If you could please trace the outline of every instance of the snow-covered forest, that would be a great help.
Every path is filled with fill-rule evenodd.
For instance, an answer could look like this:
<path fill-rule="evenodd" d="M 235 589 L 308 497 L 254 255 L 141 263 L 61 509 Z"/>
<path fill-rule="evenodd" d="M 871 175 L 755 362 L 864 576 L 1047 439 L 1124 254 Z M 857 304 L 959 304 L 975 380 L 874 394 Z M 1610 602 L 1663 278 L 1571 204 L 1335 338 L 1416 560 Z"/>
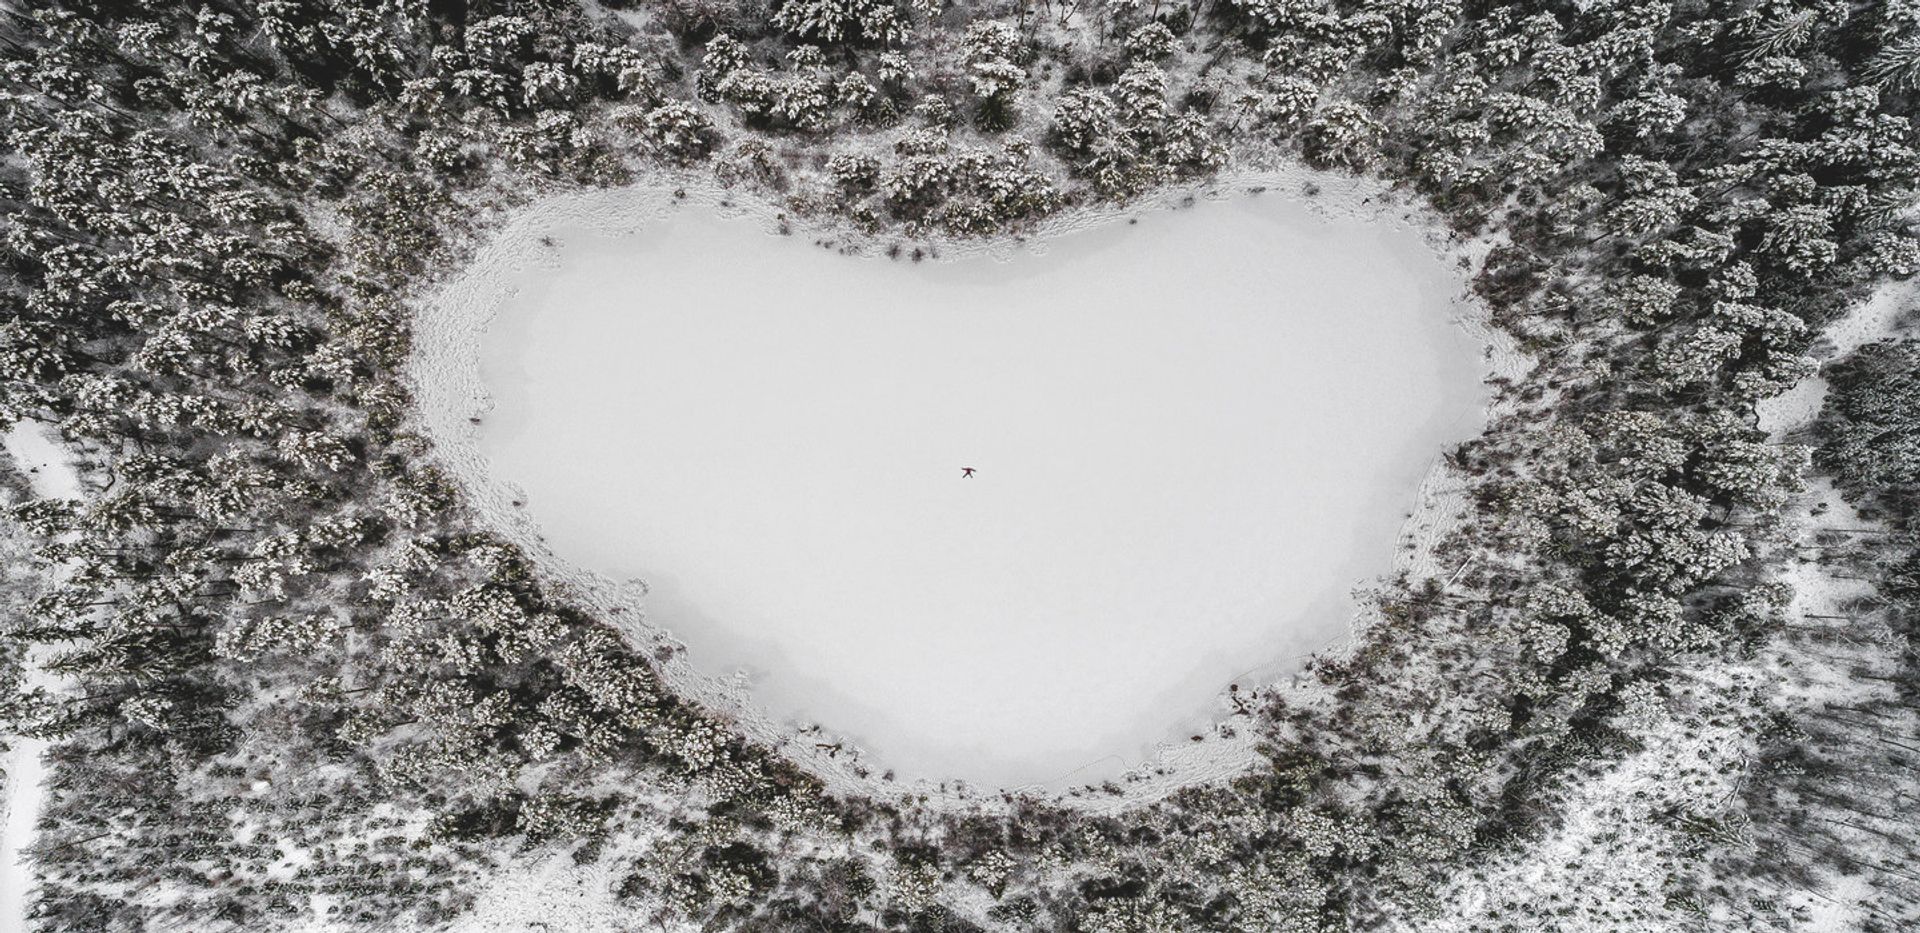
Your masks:
<path fill-rule="evenodd" d="M 1911 1 L 1013 0 L 39 0 L 0 6 L 0 427 L 0 619 L 7 800 L 2 926 L 45 931 L 644 930 L 836 931 L 1905 930 L 1920 926 L 1920 654 L 1920 337 L 1916 321 L 1920 5 Z M 1457 506 L 1428 557 L 1368 586 L 1369 626 L 1290 680 L 1235 686 L 1223 722 L 1254 751 L 1240 771 L 1161 787 L 942 796 L 829 781 L 824 751 L 777 745 L 676 684 L 672 652 L 643 643 L 484 522 L 423 422 L 408 368 L 418 310 L 520 206 L 567 191 L 639 185 L 707 191 L 845 250 L 914 260 L 1243 173 L 1301 166 L 1366 183 L 1465 263 L 1482 316 L 1526 365 L 1495 373 L 1485 431 L 1441 453 Z"/>

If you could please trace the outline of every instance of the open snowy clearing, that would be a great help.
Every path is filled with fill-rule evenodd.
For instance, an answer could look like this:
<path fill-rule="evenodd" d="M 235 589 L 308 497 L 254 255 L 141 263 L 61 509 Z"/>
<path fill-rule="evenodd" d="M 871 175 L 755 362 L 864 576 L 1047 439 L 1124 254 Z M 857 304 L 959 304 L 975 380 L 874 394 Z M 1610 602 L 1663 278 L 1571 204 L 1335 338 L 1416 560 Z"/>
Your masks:
<path fill-rule="evenodd" d="M 1437 453 L 1478 429 L 1482 400 L 1478 344 L 1452 322 L 1460 281 L 1413 232 L 1353 219 L 1325 219 L 1280 196 L 1211 202 L 1051 238 L 1041 250 L 927 263 L 841 256 L 695 206 L 613 237 L 591 219 L 544 230 L 541 255 L 501 280 L 479 348 L 488 409 L 475 436 L 477 451 L 560 561 L 608 579 L 645 581 L 644 613 L 687 646 L 693 666 L 715 676 L 745 670 L 754 703 L 770 717 L 850 737 L 878 764 L 911 777 L 960 778 L 986 786 L 1057 786 L 1109 778 L 1206 717 L 1217 694 L 1236 678 L 1276 676 L 1348 631 L 1352 588 L 1389 569 L 1398 532 Z"/>
<path fill-rule="evenodd" d="M 5 756 L 3 799 L 0 820 L 0 930 L 24 929 L 32 883 L 32 868 L 24 862 L 26 850 L 32 843 L 44 793 L 46 770 L 44 756 L 49 743 L 39 738 L 12 737 Z M 0 447 L 18 470 L 26 476 L 32 495 L 43 498 L 79 499 L 84 495 L 79 475 L 51 430 L 33 422 L 20 422 L 0 435 Z M 58 687 L 53 677 L 31 666 L 27 674 L 31 684 Z"/>

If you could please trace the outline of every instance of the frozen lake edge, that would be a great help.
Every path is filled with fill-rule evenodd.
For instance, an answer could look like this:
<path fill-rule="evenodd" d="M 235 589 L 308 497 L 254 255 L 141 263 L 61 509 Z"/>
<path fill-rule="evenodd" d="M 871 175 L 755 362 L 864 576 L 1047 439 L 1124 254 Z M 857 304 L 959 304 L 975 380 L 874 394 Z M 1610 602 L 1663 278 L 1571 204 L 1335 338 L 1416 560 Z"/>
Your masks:
<path fill-rule="evenodd" d="M 675 201 L 664 187 L 558 195 L 512 216 L 460 275 L 418 309 L 415 358 L 410 371 L 427 429 L 439 444 L 435 457 L 452 470 L 490 524 L 540 559 L 545 575 L 564 585 L 569 596 L 623 624 L 639 645 L 687 641 L 638 617 L 639 590 L 556 558 L 525 510 L 513 506 L 523 493 L 494 477 L 471 419 L 490 412 L 479 344 L 494 311 L 513 289 L 506 271 L 553 265 L 553 232 L 586 228 L 616 236 L 647 226 L 675 208 Z M 1441 243 L 1432 232 L 1438 225 L 1363 181 L 1300 169 L 1227 178 L 1202 189 L 1169 194 L 1144 206 L 1082 212 L 1022 243 L 950 244 L 939 250 L 946 257 L 1043 251 L 1067 234 L 1203 199 L 1244 198 L 1248 191 L 1265 189 L 1264 198 L 1292 200 L 1317 215 L 1399 227 L 1409 239 L 1426 233 L 1428 246 L 1447 264 L 1469 264 L 1480 246 Z M 1051 793 L 1117 772 L 1117 765 L 1132 765 L 1125 800 L 1150 798 L 1169 788 L 1238 773 L 1253 756 L 1245 733 L 1226 736 L 1212 725 L 1230 710 L 1223 679 L 1209 688 L 1216 701 L 1183 717 L 1156 754 L 1082 770 L 1067 769 L 1055 780 L 1029 782 L 1018 789 Z M 861 779 L 845 757 L 812 753 L 816 735 L 797 740 L 793 729 L 772 720 L 735 677 L 715 676 L 679 654 L 664 666 L 676 689 L 739 720 L 752 737 L 784 750 L 845 792 L 947 794 L 953 785 L 929 779 L 885 783 Z M 1375 568 L 1434 575 L 1429 549 L 1450 526 L 1461 505 L 1443 468 L 1434 463 L 1419 486 L 1417 506 L 1399 533 L 1410 548 L 1397 548 Z M 1450 296 L 1451 316 L 1488 349 L 1486 368 L 1511 376 L 1529 364 L 1481 322 L 1479 305 L 1465 297 L 1463 276 L 1448 269 L 1458 288 Z M 680 206 L 687 210 L 750 215 L 770 227 L 775 218 L 731 203 L 724 192 L 694 189 Z M 1261 687 L 1296 670 L 1305 652 L 1247 667 L 1240 682 Z M 1206 742 L 1174 741 L 1190 733 L 1208 735 Z M 1307 182 L 1320 189 L 1312 198 L 1298 194 Z M 795 239 L 846 239 L 802 232 Z M 1472 430 L 1449 435 L 1448 443 L 1468 439 Z M 1382 539 L 1378 549 L 1383 556 L 1395 542 Z M 1415 506 L 1410 485 L 1401 504 Z M 840 732 L 830 717 L 826 729 Z"/>

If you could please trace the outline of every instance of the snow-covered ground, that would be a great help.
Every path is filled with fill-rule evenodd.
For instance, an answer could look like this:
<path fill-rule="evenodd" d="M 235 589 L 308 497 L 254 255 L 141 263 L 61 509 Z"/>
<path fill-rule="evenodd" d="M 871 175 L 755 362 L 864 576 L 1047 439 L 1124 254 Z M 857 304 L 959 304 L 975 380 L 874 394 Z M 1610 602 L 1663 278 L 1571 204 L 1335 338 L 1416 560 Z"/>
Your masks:
<path fill-rule="evenodd" d="M 43 794 L 45 740 L 14 737 L 5 756 L 4 817 L 0 819 L 0 930 L 23 930 L 32 880 L 31 869 L 23 863 L 24 851 L 31 844 Z M 17 469 L 27 477 L 33 495 L 43 498 L 80 498 L 83 494 L 79 475 L 52 432 L 44 425 L 23 421 L 0 435 L 0 444 Z M 30 668 L 27 676 L 34 682 L 45 682 L 45 675 Z"/>
<path fill-rule="evenodd" d="M 1743 717 L 1756 716 L 1755 697 L 1773 698 L 1786 708 L 1804 710 L 1860 704 L 1888 688 L 1884 680 L 1860 677 L 1849 657 L 1808 654 L 1791 639 L 1778 639 L 1751 660 L 1702 668 L 1682 667 L 1670 685 L 1678 711 L 1635 731 L 1645 748 L 1569 789 L 1561 803 L 1560 820 L 1548 833 L 1515 850 L 1498 854 L 1451 882 L 1424 916 L 1406 918 L 1391 928 L 1406 933 L 1463 933 L 1534 926 L 1571 933 L 1614 933 L 1621 930 L 1686 932 L 1721 928 L 1716 921 L 1662 895 L 1678 872 L 1701 867 L 1700 843 L 1673 814 L 1699 819 L 1738 819 L 1738 789 L 1748 780 L 1755 752 L 1752 730 L 1742 731 Z M 1847 876 L 1811 863 L 1801 890 L 1777 891 L 1777 911 L 1797 918 L 1790 929 L 1806 933 L 1841 933 L 1866 928 L 1871 911 L 1872 875 Z M 1817 356 L 1826 363 L 1897 333 L 1897 325 L 1920 309 L 1920 296 L 1910 283 L 1890 283 L 1823 332 Z M 1787 562 L 1780 577 L 1793 591 L 1788 618 L 1802 628 L 1858 615 L 1857 602 L 1871 588 L 1862 580 L 1838 577 L 1814 559 Z M 1824 404 L 1829 384 L 1817 374 L 1758 404 L 1757 423 L 1777 443 L 1803 438 Z M 1816 477 L 1801 498 L 1799 538 L 1810 549 L 1822 528 L 1872 528 L 1824 478 Z M 1699 905 L 1704 911 L 1725 909 L 1716 902 Z M 1767 927 L 1770 922 L 1749 917 L 1751 926 Z"/>
<path fill-rule="evenodd" d="M 5 756 L 4 817 L 0 824 L 0 929 L 21 930 L 26 929 L 26 913 L 32 885 L 31 867 L 24 863 L 24 853 L 32 841 L 43 792 L 45 740 L 14 738 Z"/>
<path fill-rule="evenodd" d="M 1816 350 L 1817 357 L 1823 364 L 1844 358 L 1868 344 L 1894 336 L 1899 323 L 1915 314 L 1920 307 L 1920 296 L 1906 281 L 1882 286 L 1868 299 L 1822 331 Z M 1761 400 L 1757 407 L 1757 424 L 1778 440 L 1811 424 L 1823 406 L 1829 386 L 1824 376 L 1816 374 L 1802 380 L 1785 393 Z"/>
<path fill-rule="evenodd" d="M 611 579 L 644 579 L 643 612 L 687 646 L 694 666 L 716 675 L 745 670 L 756 705 L 778 720 L 822 723 L 905 775 L 1054 787 L 1108 778 L 1206 720 L 1226 683 L 1271 678 L 1345 634 L 1353 613 L 1349 590 L 1390 569 L 1401 527 L 1439 450 L 1478 431 L 1483 396 L 1477 343 L 1453 323 L 1461 282 L 1413 232 L 1367 218 L 1324 216 L 1280 196 L 1209 201 L 1047 238 L 1040 246 L 929 264 L 843 256 L 694 204 L 649 224 L 607 223 L 636 213 L 618 203 L 660 193 L 604 191 L 513 235 L 540 246 L 514 270 L 481 269 L 484 287 L 451 291 L 485 341 L 475 451 L 560 560 Z M 476 388 L 429 378 L 422 393 Z"/>

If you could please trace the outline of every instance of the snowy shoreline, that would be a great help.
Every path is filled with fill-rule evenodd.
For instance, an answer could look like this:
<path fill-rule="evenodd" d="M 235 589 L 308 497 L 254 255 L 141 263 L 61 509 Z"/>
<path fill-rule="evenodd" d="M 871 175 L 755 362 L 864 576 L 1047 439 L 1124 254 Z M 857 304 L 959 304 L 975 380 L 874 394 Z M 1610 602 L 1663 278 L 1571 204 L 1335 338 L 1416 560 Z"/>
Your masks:
<path fill-rule="evenodd" d="M 547 233 L 562 226 L 619 234 L 656 221 L 683 206 L 757 220 L 832 248 L 874 255 L 884 249 L 888 239 L 795 224 L 766 206 L 748 204 L 718 187 L 663 184 L 556 194 L 508 215 L 460 270 L 416 304 L 415 351 L 404 373 L 418 399 L 418 416 L 437 446 L 431 457 L 456 477 L 482 521 L 528 551 L 560 593 L 619 623 L 644 648 L 677 644 L 672 634 L 637 618 L 641 589 L 569 567 L 552 556 L 526 512 L 513 506 L 518 492 L 491 478 L 472 420 L 488 410 L 477 345 L 485 320 L 510 291 L 515 273 L 552 264 Z M 1279 197 L 1297 201 L 1324 218 L 1359 218 L 1419 233 L 1436 259 L 1461 279 L 1450 304 L 1455 322 L 1486 349 L 1484 376 L 1516 378 L 1532 365 L 1504 334 L 1486 323 L 1484 307 L 1467 292 L 1465 272 L 1475 267 L 1491 243 L 1450 239 L 1433 212 L 1404 203 L 1383 184 L 1291 166 L 1287 170 L 1238 173 L 1131 204 L 1070 212 L 1024 236 L 985 242 L 940 242 L 930 250 L 934 260 L 1043 253 L 1058 236 L 1208 199 Z M 835 792 L 922 800 L 942 807 L 975 805 L 997 799 L 999 789 L 932 780 L 885 781 L 860 776 L 858 756 L 826 755 L 814 748 L 820 733 L 801 734 L 766 717 L 737 679 L 703 674 L 676 651 L 661 667 L 673 688 L 736 721 L 749 738 L 776 748 L 823 778 Z M 1156 800 L 1184 786 L 1231 777 L 1256 763 L 1254 730 L 1232 727 L 1235 699 L 1222 685 L 1211 710 L 1198 711 L 1186 722 L 1205 742 L 1166 742 L 1118 781 L 1120 793 L 1066 790 L 1072 776 L 1111 755 L 1039 785 L 1007 789 L 1097 811 L 1113 811 Z M 1467 509 L 1465 482 L 1442 464 L 1437 450 L 1395 548 L 1392 572 L 1445 579 L 1455 568 L 1439 566 L 1433 550 L 1460 523 Z M 1289 656 L 1266 659 L 1232 680 L 1256 690 L 1288 690 L 1298 675 L 1276 676 L 1304 659 Z M 1314 654 L 1344 652 L 1365 618 L 1354 618 L 1347 637 Z M 1483 425 L 1502 415 L 1497 400 L 1486 410 Z"/>

